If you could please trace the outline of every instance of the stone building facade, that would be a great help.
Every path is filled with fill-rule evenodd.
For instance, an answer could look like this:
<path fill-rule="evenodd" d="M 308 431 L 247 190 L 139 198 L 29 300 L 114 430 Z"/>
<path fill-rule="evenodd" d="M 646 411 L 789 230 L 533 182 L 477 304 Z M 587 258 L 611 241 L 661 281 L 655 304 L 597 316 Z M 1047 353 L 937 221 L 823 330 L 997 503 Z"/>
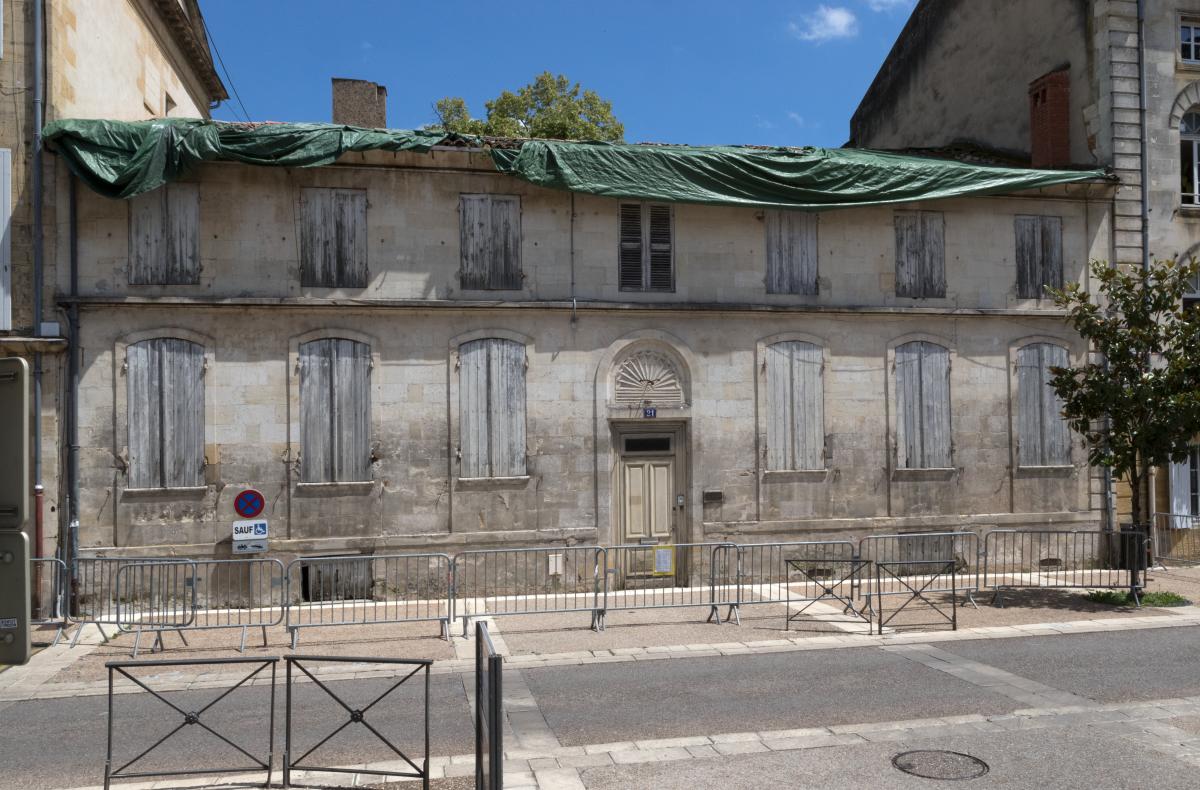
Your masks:
<path fill-rule="evenodd" d="M 1004 3 L 976 3 L 963 0 L 921 0 L 852 118 L 851 146 L 892 149 L 958 146 L 1002 151 L 1015 162 L 1037 160 L 1037 149 L 1053 149 L 1055 139 L 1069 158 L 1033 164 L 1107 166 L 1121 179 L 1113 204 L 1113 254 L 1099 257 L 1122 265 L 1141 266 L 1144 258 L 1200 256 L 1200 45 L 1200 3 L 1195 0 L 1053 0 L 1010 0 Z M 1200 515 L 1200 455 L 1197 451 L 1189 463 L 1173 465 L 1168 474 L 1159 474 L 1151 499 L 1153 509 Z M 1117 508 L 1122 514 L 1128 511 L 1127 489 Z"/>
<path fill-rule="evenodd" d="M 236 493 L 252 486 L 265 494 L 273 551 L 281 555 L 571 542 L 805 539 L 918 529 L 1039 525 L 1085 528 L 1098 524 L 1097 498 L 1079 442 L 1058 427 L 1042 380 L 1047 365 L 1085 353 L 1050 301 L 1020 296 L 1017 240 L 1027 227 L 1044 228 L 1057 279 L 1087 281 L 1086 261 L 1112 255 L 1112 186 L 1092 182 L 1022 193 L 800 214 L 743 208 L 639 203 L 540 188 L 495 171 L 488 155 L 437 147 L 431 153 L 346 153 L 333 166 L 299 169 L 205 163 L 183 180 L 127 202 L 79 191 L 75 218 L 80 324 L 81 549 L 211 556 L 228 554 Z M 58 292 L 68 292 L 67 222 L 59 227 Z M 159 243 L 176 251 L 158 257 L 147 271 L 147 250 Z"/>
<path fill-rule="evenodd" d="M 40 546 L 35 544 L 34 523 L 29 528 L 34 554 L 54 555 L 56 535 L 68 525 L 64 467 L 66 462 L 67 316 L 57 301 L 55 264 L 60 254 L 57 224 L 63 220 L 68 197 L 53 153 L 39 149 L 37 107 L 40 102 L 44 122 L 66 117 L 99 117 L 134 120 L 173 115 L 208 117 L 210 106 L 227 97 L 209 53 L 197 0 L 6 0 L 3 4 L 3 40 L 0 49 L 0 90 L 13 99 L 0 105 L 0 309 L 0 356 L 25 356 L 40 382 L 41 411 L 36 420 L 35 468 L 41 470 L 35 481 L 44 493 L 37 505 L 43 538 Z M 40 10 L 43 73 L 36 74 L 37 15 Z M 35 162 L 42 159 L 40 186 L 35 183 Z M 36 232 L 35 203 L 41 207 L 40 234 Z"/>

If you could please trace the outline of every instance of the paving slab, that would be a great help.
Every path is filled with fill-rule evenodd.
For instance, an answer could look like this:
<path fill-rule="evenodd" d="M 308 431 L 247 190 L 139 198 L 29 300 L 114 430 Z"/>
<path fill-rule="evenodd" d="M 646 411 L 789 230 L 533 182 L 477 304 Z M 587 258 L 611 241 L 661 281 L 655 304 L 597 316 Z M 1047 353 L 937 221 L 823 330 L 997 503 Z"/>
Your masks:
<path fill-rule="evenodd" d="M 1089 730 L 1056 730 L 994 734 L 974 732 L 934 739 L 911 738 L 903 741 L 741 755 L 728 754 L 716 760 L 697 759 L 667 763 L 644 763 L 584 769 L 580 775 L 587 790 L 624 790 L 635 787 L 662 790 L 692 790 L 707 786 L 727 790 L 758 790 L 769 787 L 833 790 L 935 790 L 949 786 L 947 781 L 917 778 L 901 772 L 890 764 L 894 755 L 912 749 L 945 749 L 971 754 L 990 764 L 988 774 L 963 784 L 975 790 L 1026 790 L 1030 788 L 1053 788 L 1057 790 L 1095 790 L 1148 787 L 1179 790 L 1195 786 L 1195 767 L 1154 753 L 1118 735 Z"/>
<path fill-rule="evenodd" d="M 1200 626 L 1188 626 L 1154 631 L 1124 630 L 1095 633 L 994 640 L 976 640 L 941 643 L 941 649 L 1071 693 L 1104 702 L 1124 702 L 1200 695 Z"/>
<path fill-rule="evenodd" d="M 727 657 L 527 669 L 522 672 L 550 727 L 565 746 L 610 741 L 681 737 L 694 734 L 699 722 L 707 732 L 774 730 L 961 714 L 965 712 L 1006 713 L 1021 707 L 1021 703 L 875 648 L 848 648 L 842 650 L 731 656 Z"/>

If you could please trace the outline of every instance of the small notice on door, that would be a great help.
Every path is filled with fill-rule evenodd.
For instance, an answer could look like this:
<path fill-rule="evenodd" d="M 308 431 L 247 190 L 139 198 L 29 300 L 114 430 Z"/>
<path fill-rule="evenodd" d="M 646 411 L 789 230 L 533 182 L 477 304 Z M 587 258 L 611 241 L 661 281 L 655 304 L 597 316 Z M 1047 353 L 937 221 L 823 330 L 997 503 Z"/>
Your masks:
<path fill-rule="evenodd" d="M 0 618 L 0 630 L 15 630 L 18 626 L 18 618 Z"/>
<path fill-rule="evenodd" d="M 673 545 L 664 547 L 656 547 L 654 554 L 654 567 L 653 574 L 656 576 L 669 576 L 674 574 L 674 563 L 675 553 Z"/>

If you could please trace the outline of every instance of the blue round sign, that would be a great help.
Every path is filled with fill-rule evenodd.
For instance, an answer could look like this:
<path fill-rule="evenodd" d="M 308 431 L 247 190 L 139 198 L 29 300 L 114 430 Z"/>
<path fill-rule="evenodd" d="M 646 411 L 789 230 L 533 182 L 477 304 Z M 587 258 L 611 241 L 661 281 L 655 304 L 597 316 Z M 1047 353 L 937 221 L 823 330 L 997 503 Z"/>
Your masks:
<path fill-rule="evenodd" d="M 244 518 L 254 518 L 261 514 L 265 506 L 265 499 L 262 493 L 254 489 L 246 489 L 235 498 L 234 506 L 237 513 Z"/>

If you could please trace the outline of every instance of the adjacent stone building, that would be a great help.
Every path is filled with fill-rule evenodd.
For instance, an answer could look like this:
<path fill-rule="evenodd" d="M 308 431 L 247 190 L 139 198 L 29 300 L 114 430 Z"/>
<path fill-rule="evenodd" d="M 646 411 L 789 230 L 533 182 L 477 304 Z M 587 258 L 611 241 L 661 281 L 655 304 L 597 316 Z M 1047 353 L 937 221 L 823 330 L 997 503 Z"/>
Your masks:
<path fill-rule="evenodd" d="M 69 237 L 59 231 L 69 198 L 54 155 L 40 146 L 41 122 L 67 117 L 99 117 L 132 120 L 178 115 L 207 118 L 210 107 L 227 96 L 211 60 L 197 0 L 4 0 L 0 52 L 0 88 L 7 99 L 0 105 L 0 355 L 27 357 L 36 380 L 34 459 L 37 516 L 28 527 L 34 554 L 54 555 L 57 534 L 68 525 L 65 416 L 68 385 L 67 314 L 58 301 L 56 263 Z"/>
<path fill-rule="evenodd" d="M 1137 267 L 1151 258 L 1200 255 L 1200 4 L 1195 0 L 1007 0 L 1001 4 L 960 0 L 921 0 L 852 118 L 850 146 L 881 149 L 943 148 L 1000 152 L 1010 161 L 1040 167 L 1072 164 L 1111 167 L 1121 182 L 1113 201 L 1113 251 L 1098 258 Z M 1188 463 L 1172 465 L 1169 475 L 1160 475 L 1150 502 L 1153 509 L 1200 516 L 1200 455 L 1197 451 Z"/>
<path fill-rule="evenodd" d="M 1018 192 L 817 212 L 627 200 L 539 187 L 498 171 L 482 148 L 439 146 L 427 153 L 349 152 L 322 168 L 259 167 L 223 162 L 198 165 L 183 178 L 130 200 L 109 199 L 80 188 L 74 219 L 59 226 L 57 291 L 80 315 L 80 548 L 188 556 L 227 555 L 236 494 L 251 486 L 265 493 L 273 552 L 280 555 L 579 542 L 811 539 L 923 529 L 1023 526 L 1096 527 L 1100 502 L 1078 441 L 1067 432 L 1044 380 L 1049 368 L 1085 353 L 1040 286 L 1087 278 L 1086 261 L 1112 255 L 1112 185 L 1103 179 Z M 74 296 L 66 237 L 77 233 Z"/>

